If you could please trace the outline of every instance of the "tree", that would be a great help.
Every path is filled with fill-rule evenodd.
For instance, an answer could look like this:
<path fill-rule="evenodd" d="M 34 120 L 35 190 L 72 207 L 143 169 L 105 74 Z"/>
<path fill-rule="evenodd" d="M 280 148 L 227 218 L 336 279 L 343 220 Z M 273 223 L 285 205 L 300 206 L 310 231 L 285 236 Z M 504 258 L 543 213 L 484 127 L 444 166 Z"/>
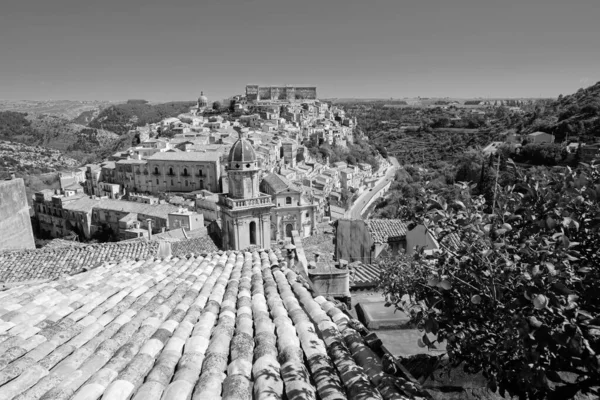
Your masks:
<path fill-rule="evenodd" d="M 452 367 L 462 366 L 467 373 L 483 373 L 491 390 L 525 399 L 569 399 L 579 392 L 597 396 L 600 383 L 600 254 L 600 167 L 582 164 L 577 171 L 567 169 L 559 171 L 535 170 L 519 177 L 519 184 L 498 188 L 496 207 L 492 213 L 486 213 L 484 199 L 480 196 L 450 204 L 429 192 L 423 199 L 413 222 L 422 223 L 436 235 L 441 248 L 428 257 L 421 250 L 411 256 L 385 262 L 381 282 L 388 304 L 405 310 L 425 333 L 418 345 L 434 347 L 436 342 L 446 340 L 448 356 Z"/>
<path fill-rule="evenodd" d="M 213 110 L 218 111 L 222 108 L 222 104 L 218 101 L 214 101 L 216 102 L 213 102 L 212 107 Z"/>

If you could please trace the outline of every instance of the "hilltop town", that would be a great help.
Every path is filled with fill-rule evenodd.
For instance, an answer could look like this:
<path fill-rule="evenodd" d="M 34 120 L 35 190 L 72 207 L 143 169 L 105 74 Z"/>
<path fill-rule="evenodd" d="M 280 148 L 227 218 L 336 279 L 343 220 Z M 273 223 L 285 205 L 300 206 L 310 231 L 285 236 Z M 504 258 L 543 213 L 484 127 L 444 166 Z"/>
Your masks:
<path fill-rule="evenodd" d="M 79 240 L 126 240 L 149 237 L 177 228 L 205 231 L 223 249 L 242 249 L 250 245 L 268 247 L 271 241 L 290 239 L 294 230 L 303 238 L 317 234 L 320 224 L 362 211 L 370 200 L 384 194 L 397 167 L 378 154 L 376 168 L 366 162 L 331 161 L 311 152 L 303 143 L 310 139 L 342 150 L 361 138 L 355 136 L 356 119 L 347 116 L 344 110 L 318 100 L 315 87 L 267 86 L 247 85 L 244 95 L 232 96 L 226 118 L 217 112 L 203 93 L 187 112 L 136 128 L 137 145 L 115 153 L 102 162 L 83 166 L 73 172 L 60 174 L 60 190 L 46 189 L 36 194 L 33 206 L 39 236 L 48 239 L 76 235 Z M 249 225 L 257 212 L 267 218 L 258 229 Z M 231 240 L 229 231 L 245 220 L 246 231 L 235 233 L 236 240 Z M 359 209 L 352 204 L 361 199 Z M 256 201 L 261 207 L 250 206 Z"/>

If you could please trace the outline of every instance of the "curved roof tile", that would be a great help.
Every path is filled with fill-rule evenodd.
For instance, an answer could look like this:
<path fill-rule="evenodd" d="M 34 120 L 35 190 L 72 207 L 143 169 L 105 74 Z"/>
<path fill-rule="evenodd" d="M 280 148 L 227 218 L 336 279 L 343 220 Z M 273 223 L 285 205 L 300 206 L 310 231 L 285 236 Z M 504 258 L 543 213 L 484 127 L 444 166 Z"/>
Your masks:
<path fill-rule="evenodd" d="M 132 260 L 103 265 L 86 272 L 52 281 L 11 289 L 0 294 L 0 399 L 81 399 L 98 398 L 123 399 L 272 399 L 291 398 L 334 400 L 348 399 L 415 398 L 409 390 L 401 390 L 382 369 L 379 358 L 348 322 L 350 318 L 323 297 L 313 298 L 304 280 L 282 263 L 280 250 L 251 252 L 214 252 L 199 257 Z"/>

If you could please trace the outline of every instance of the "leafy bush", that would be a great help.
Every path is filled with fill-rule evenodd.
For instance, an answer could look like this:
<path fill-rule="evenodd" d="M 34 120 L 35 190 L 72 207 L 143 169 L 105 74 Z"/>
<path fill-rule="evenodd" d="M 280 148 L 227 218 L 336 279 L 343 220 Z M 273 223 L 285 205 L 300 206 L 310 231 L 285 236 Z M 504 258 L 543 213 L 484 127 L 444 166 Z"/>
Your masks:
<path fill-rule="evenodd" d="M 389 304 L 408 311 L 413 319 L 425 332 L 418 345 L 433 347 L 436 341 L 446 340 L 448 355 L 452 366 L 463 365 L 466 372 L 483 374 L 491 390 L 525 399 L 568 399 L 581 392 L 597 395 L 600 382 L 600 292 L 598 288 L 600 284 L 600 168 L 582 164 L 579 170 L 543 171 L 536 170 L 518 178 L 519 183 L 498 188 L 493 213 L 485 213 L 486 205 L 482 197 L 467 198 L 462 202 L 447 203 L 429 191 L 418 208 L 414 222 L 425 224 L 443 245 L 439 251 L 427 256 L 421 250 L 412 256 L 386 262 L 381 284 Z"/>

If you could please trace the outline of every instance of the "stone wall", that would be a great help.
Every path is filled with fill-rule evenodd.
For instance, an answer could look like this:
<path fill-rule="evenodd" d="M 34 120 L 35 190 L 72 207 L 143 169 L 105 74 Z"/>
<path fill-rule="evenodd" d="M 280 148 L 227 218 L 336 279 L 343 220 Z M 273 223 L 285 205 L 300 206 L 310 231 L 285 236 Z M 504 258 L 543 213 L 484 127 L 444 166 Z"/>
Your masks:
<path fill-rule="evenodd" d="M 258 93 L 259 89 L 258 85 L 247 85 L 246 88 L 246 97 L 248 101 L 254 101 L 258 100 Z"/>
<path fill-rule="evenodd" d="M 358 220 L 341 219 L 336 221 L 335 254 L 337 259 L 343 259 L 349 262 L 360 261 L 366 264 L 371 264 L 374 260 L 374 253 L 372 249 L 373 240 L 364 221 Z"/>
<path fill-rule="evenodd" d="M 279 100 L 284 101 L 307 100 L 316 100 L 317 96 L 316 87 L 304 87 L 282 86 L 264 86 L 260 87 L 257 85 L 246 85 L 246 97 L 248 101 L 265 100 Z"/>
<path fill-rule="evenodd" d="M 34 249 L 35 245 L 29 212 L 29 208 L 23 179 L 22 178 L 5 181 L 0 181 L 0 250 L 13 249 Z"/>
<path fill-rule="evenodd" d="M 296 99 L 315 100 L 317 99 L 317 96 L 316 87 L 296 87 L 295 89 Z"/>
<path fill-rule="evenodd" d="M 259 87 L 258 90 L 258 99 L 261 100 L 267 100 L 271 99 L 271 88 L 269 87 Z"/>

